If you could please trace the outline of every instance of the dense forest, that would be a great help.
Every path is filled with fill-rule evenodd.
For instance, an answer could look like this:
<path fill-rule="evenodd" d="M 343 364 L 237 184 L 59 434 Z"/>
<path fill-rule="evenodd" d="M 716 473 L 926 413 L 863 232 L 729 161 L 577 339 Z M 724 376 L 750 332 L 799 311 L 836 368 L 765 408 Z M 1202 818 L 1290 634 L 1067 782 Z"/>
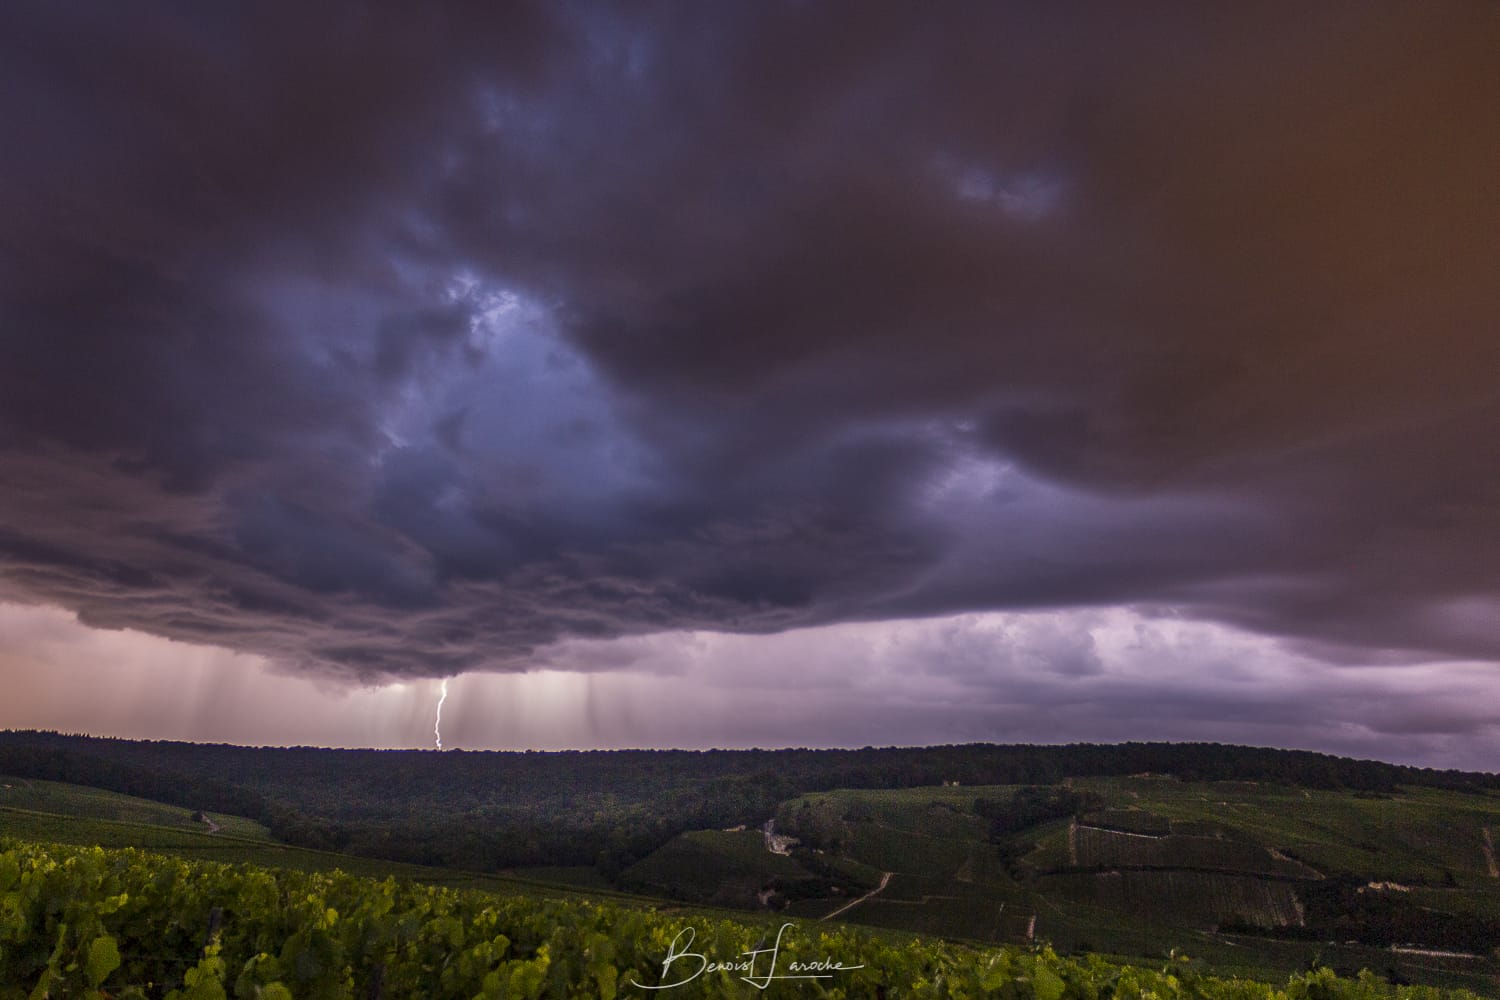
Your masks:
<path fill-rule="evenodd" d="M 0 733 L 0 774 L 86 784 L 194 808 L 245 815 L 260 820 L 287 843 L 397 860 L 481 870 L 527 865 L 589 864 L 612 876 L 685 830 L 762 823 L 785 798 L 837 788 L 904 788 L 958 781 L 965 785 L 1049 785 L 1065 778 L 1155 773 L 1191 780 L 1251 780 L 1317 788 L 1383 792 L 1404 784 L 1464 790 L 1500 788 L 1498 775 L 1423 769 L 1314 753 L 1208 744 L 1141 743 L 1051 746 L 974 744 L 923 748 L 542 752 L 391 751 L 245 747 L 110 739 L 33 731 L 4 731 Z"/>

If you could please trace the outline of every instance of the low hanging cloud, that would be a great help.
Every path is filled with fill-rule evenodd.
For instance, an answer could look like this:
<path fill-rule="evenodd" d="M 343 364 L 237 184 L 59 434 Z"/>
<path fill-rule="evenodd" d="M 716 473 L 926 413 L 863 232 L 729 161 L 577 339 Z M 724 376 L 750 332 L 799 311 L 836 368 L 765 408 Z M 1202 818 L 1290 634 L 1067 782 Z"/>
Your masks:
<path fill-rule="evenodd" d="M 526 668 L 564 643 L 685 631 L 750 633 L 979 611 L 1150 605 L 1280 638 L 1325 661 L 1363 664 L 1500 658 L 1500 348 L 1492 277 L 1500 271 L 1498 20 L 1487 6 L 1256 5 L 1253 9 L 1049 10 L 973 5 L 918 18 L 898 5 L 506 5 L 485 11 L 260 4 L 246 11 L 15 3 L 0 11 L 0 238 L 0 598 L 67 607 L 88 624 L 233 649 L 320 676 L 372 680 Z M 1062 644 L 1056 662 L 1097 683 L 1088 649 Z"/>

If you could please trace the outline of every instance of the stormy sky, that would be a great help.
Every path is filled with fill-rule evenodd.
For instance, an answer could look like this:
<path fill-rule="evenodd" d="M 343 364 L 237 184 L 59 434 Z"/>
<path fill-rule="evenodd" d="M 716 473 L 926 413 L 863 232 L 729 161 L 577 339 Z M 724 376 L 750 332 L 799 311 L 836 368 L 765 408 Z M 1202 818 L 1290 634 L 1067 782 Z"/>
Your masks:
<path fill-rule="evenodd" d="M 1500 6 L 1482 0 L 1428 4 L 696 4 L 4 4 L 0 16 L 0 723 L 174 739 L 428 746 L 437 680 L 453 676 L 445 743 L 470 746 L 843 745 L 994 740 L 1220 738 L 1493 770 L 1500 729 Z"/>

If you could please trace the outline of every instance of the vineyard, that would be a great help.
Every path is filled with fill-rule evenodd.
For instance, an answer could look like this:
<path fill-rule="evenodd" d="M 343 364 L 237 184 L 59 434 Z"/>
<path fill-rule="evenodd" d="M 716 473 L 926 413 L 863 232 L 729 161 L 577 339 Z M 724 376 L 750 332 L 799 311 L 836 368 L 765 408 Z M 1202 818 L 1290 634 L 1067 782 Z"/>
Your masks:
<path fill-rule="evenodd" d="M 1080 824 L 1068 834 L 1076 851 L 1076 867 L 1132 867 L 1194 869 L 1294 878 L 1319 878 L 1318 872 L 1290 858 L 1278 857 L 1260 845 L 1219 837 L 1179 835 L 1153 836 L 1097 828 Z"/>
<path fill-rule="evenodd" d="M 1082 821 L 1088 825 L 1116 831 L 1154 836 L 1164 836 L 1173 832 L 1171 822 L 1164 818 L 1139 809 L 1102 809 L 1083 817 Z"/>
<path fill-rule="evenodd" d="M 1188 871 L 1155 871 L 1119 870 L 1096 874 L 1072 873 L 1045 876 L 1042 884 L 1065 899 L 1133 913 L 1139 919 L 1161 923 L 1193 922 L 1212 925 L 1234 920 L 1265 927 L 1301 926 L 1303 921 L 1294 892 L 1288 883 L 1235 874 Z"/>
<path fill-rule="evenodd" d="M 71 848 L 0 842 L 0 998 L 166 998 L 172 1000 L 375 998 L 519 998 L 648 996 L 643 986 L 668 985 L 674 998 L 763 995 L 740 977 L 765 975 L 772 959 L 764 951 L 755 969 L 704 969 L 704 963 L 734 963 L 749 951 L 771 948 L 777 930 L 756 923 L 672 916 L 609 904 L 517 898 L 331 873 L 306 873 L 170 859 L 130 849 Z M 823 979 L 787 978 L 771 983 L 776 996 L 872 997 L 1127 998 L 1203 998 L 1207 1000 L 1470 998 L 1469 992 L 1388 986 L 1372 977 L 1340 980 L 1326 969 L 1293 978 L 1283 987 L 1199 976 L 1185 960 L 1156 971 L 1059 957 L 1047 950 L 978 950 L 850 930 L 791 925 L 778 943 L 775 974 L 793 976 L 801 963 L 835 961 L 845 967 Z M 680 959 L 662 968 L 675 943 Z"/>

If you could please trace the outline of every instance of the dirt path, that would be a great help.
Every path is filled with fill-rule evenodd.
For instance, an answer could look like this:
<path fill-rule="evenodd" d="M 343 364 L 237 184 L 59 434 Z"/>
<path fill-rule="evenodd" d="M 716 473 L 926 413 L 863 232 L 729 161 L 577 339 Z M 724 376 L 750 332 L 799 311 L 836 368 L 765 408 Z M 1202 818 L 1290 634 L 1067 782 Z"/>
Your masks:
<path fill-rule="evenodd" d="M 1497 863 L 1492 835 L 1488 827 L 1482 827 L 1484 843 L 1483 848 L 1489 875 L 1493 878 L 1500 878 L 1500 868 L 1497 868 Z"/>
<path fill-rule="evenodd" d="M 1077 833 L 1078 825 L 1075 819 L 1070 825 L 1067 836 L 1068 850 L 1070 865 L 1076 867 L 1078 863 L 1077 840 Z"/>
<path fill-rule="evenodd" d="M 852 908 L 876 895 L 886 888 L 893 872 L 883 872 L 880 884 L 868 893 L 850 902 L 821 918 L 823 920 L 828 920 L 838 916 Z"/>
<path fill-rule="evenodd" d="M 1076 844 L 1076 830 L 1085 829 L 1108 833 L 1113 835 L 1143 839 L 1156 840 L 1165 839 L 1166 835 L 1152 835 L 1110 828 L 1094 826 L 1087 824 L 1079 824 L 1075 822 L 1070 829 L 1070 844 Z M 1070 851 L 1076 855 L 1076 848 L 1070 846 Z"/>

